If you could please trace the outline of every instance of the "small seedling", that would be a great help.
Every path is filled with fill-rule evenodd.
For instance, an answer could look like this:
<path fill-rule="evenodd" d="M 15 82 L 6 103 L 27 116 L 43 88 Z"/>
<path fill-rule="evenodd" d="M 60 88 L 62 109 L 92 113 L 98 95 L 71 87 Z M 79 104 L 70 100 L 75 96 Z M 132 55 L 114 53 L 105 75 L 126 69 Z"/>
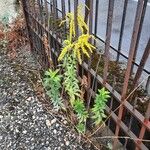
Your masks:
<path fill-rule="evenodd" d="M 79 99 L 78 99 L 76 100 L 75 100 L 73 108 L 77 115 L 78 120 L 79 122 L 77 126 L 78 132 L 80 133 L 84 133 L 85 131 L 85 123 L 88 116 L 88 113 L 85 107 L 83 100 Z"/>
<path fill-rule="evenodd" d="M 54 71 L 50 69 L 49 70 L 45 72 L 45 76 L 43 84 L 46 90 L 47 95 L 50 97 L 53 104 L 54 109 L 58 111 L 60 108 L 64 108 L 64 107 L 61 96 L 60 97 L 61 82 L 62 76 L 58 74 L 59 70 L 56 70 Z"/>
<path fill-rule="evenodd" d="M 92 114 L 92 117 L 94 120 L 95 125 L 97 125 L 101 123 L 104 117 L 105 118 L 106 116 L 104 111 L 106 107 L 106 101 L 107 103 L 109 96 L 110 98 L 109 93 L 109 92 L 105 90 L 105 88 L 100 89 L 102 90 L 98 90 L 98 94 L 96 94 L 95 103 L 94 101 L 94 106 L 91 110 Z"/>

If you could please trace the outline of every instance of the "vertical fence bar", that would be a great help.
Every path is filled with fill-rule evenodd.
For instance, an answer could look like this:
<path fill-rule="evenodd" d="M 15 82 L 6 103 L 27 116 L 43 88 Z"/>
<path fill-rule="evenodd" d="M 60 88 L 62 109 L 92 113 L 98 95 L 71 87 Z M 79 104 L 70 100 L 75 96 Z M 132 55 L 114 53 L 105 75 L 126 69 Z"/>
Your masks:
<path fill-rule="evenodd" d="M 30 45 L 30 49 L 32 52 L 33 48 L 33 44 L 31 39 L 32 37 L 30 33 L 30 29 L 28 23 L 29 22 L 28 17 L 29 17 L 27 12 L 26 12 L 28 9 L 26 2 L 27 1 L 22 0 L 21 3 L 22 1 L 23 10 L 25 21 L 27 29 L 27 34 L 29 41 Z"/>
<path fill-rule="evenodd" d="M 48 10 L 47 0 L 44 0 L 45 6 L 46 15 L 45 22 L 45 27 L 49 26 L 48 25 L 48 13 L 49 15 Z"/>
<path fill-rule="evenodd" d="M 96 0 L 95 5 L 95 22 L 94 31 L 94 35 L 98 34 L 97 33 L 97 29 L 98 17 L 98 12 L 99 0 Z M 96 41 L 95 39 L 94 44 Z"/>
<path fill-rule="evenodd" d="M 109 114 L 112 112 L 113 105 L 113 101 L 114 99 L 111 95 L 110 101 Z M 116 77 L 114 75 L 113 82 L 112 89 L 111 93 L 114 93 L 116 85 Z M 110 127 L 110 123 L 112 122 L 110 122 L 111 120 L 109 117 L 108 122 L 108 127 Z M 107 132 L 108 132 L 108 131 L 107 130 Z"/>
<path fill-rule="evenodd" d="M 139 66 L 134 79 L 133 82 L 133 87 L 135 88 L 136 87 L 139 80 L 141 76 L 143 70 L 146 62 L 150 54 L 150 37 L 147 44 L 147 45 L 144 52 Z"/>
<path fill-rule="evenodd" d="M 74 0 L 74 17 L 75 31 L 75 37 L 76 41 L 78 37 L 78 18 L 77 20 L 78 14 L 78 0 Z M 79 75 L 79 65 L 77 65 L 77 75 Z"/>
<path fill-rule="evenodd" d="M 78 15 L 78 0 L 74 0 L 74 18 L 75 30 L 76 38 L 75 36 L 76 40 L 78 36 L 78 23 L 77 19 Z"/>
<path fill-rule="evenodd" d="M 87 9 L 90 9 L 90 0 L 85 0 L 85 16 L 84 20 L 86 24 L 88 22 L 89 10 Z"/>
<path fill-rule="evenodd" d="M 34 8 L 34 12 L 32 13 L 34 13 L 34 17 L 37 18 L 37 9 L 36 11 L 37 7 L 37 2 L 35 0 L 34 6 L 33 10 Z"/>
<path fill-rule="evenodd" d="M 145 118 L 143 124 L 142 122 L 142 126 L 139 136 L 139 140 L 137 141 L 137 145 L 135 150 L 140 150 L 140 148 L 139 148 L 142 142 L 141 139 L 143 139 L 146 129 L 146 128 L 145 124 L 150 126 L 150 120 L 149 122 L 150 114 L 150 100 L 148 106 L 147 110 L 145 114 Z"/>
<path fill-rule="evenodd" d="M 143 8 L 143 4 L 144 0 L 139 0 L 138 3 L 137 9 L 136 11 L 136 15 L 134 23 L 133 31 L 132 36 L 130 47 L 129 56 L 128 60 L 127 67 L 126 71 L 125 76 L 123 87 L 121 98 L 121 103 L 123 103 L 124 102 L 127 91 L 129 79 L 131 71 L 132 63 L 135 49 L 136 43 L 137 38 L 140 24 L 141 17 Z M 118 120 L 118 124 L 116 125 L 115 136 L 118 136 L 120 128 L 120 126 L 119 125 L 122 118 L 124 106 L 122 105 L 119 109 Z M 117 139 L 115 139 L 114 142 L 114 150 L 115 148 L 115 144 L 116 146 Z"/>
<path fill-rule="evenodd" d="M 143 25 L 144 18 L 147 6 L 147 4 L 148 0 L 144 0 L 143 11 L 142 12 L 140 24 L 138 35 L 136 43 L 135 50 L 133 58 L 133 61 L 135 61 L 137 53 L 139 43 L 142 29 Z M 134 66 L 135 65 L 132 65 L 132 71 Z"/>
<path fill-rule="evenodd" d="M 54 19 L 57 19 L 58 18 L 57 11 L 57 0 L 53 0 L 53 7 L 54 15 Z"/>
<path fill-rule="evenodd" d="M 103 78 L 103 84 L 105 84 L 107 79 L 108 68 L 109 60 L 109 54 L 110 44 L 111 34 L 112 26 L 113 14 L 114 4 L 114 0 L 110 0 L 109 2 L 108 11 L 107 22 L 106 37 L 105 51 L 104 54 L 104 63 Z"/>
<path fill-rule="evenodd" d="M 97 31 L 98 17 L 98 12 L 99 0 L 96 0 L 95 5 L 95 23 L 94 32 L 94 36 L 97 35 Z M 93 89 L 96 93 L 97 87 L 96 77 L 97 75 L 95 75 L 93 81 L 92 85 L 93 83 L 92 87 L 92 91 Z M 100 60 L 101 59 L 101 55 L 99 55 L 99 59 L 97 63 L 98 67 L 99 66 Z M 96 40 L 94 40 L 94 44 L 96 48 Z M 95 84 L 95 89 L 94 87 Z M 97 70 L 96 73 L 97 74 Z M 91 98 L 90 97 L 90 99 L 91 99 Z"/>
<path fill-rule="evenodd" d="M 40 1 L 38 0 L 37 2 L 39 7 L 40 15 L 39 15 L 41 23 L 43 24 L 43 14 L 42 16 L 43 12 L 42 14 L 42 9 Z"/>
<path fill-rule="evenodd" d="M 62 20 L 64 20 L 66 15 L 65 6 L 65 0 L 61 0 L 62 12 Z M 67 34 L 66 23 L 64 23 L 64 29 L 63 27 L 64 33 L 62 33 L 62 36 L 65 36 L 65 40 L 67 38 Z M 62 37 L 61 40 L 63 40 Z"/>
<path fill-rule="evenodd" d="M 121 26 L 119 38 L 118 50 L 117 57 L 116 61 L 119 61 L 119 58 L 122 44 L 123 33 L 125 24 L 126 13 L 127 11 L 128 0 L 124 0 L 124 4 L 123 13 L 121 24 Z"/>
<path fill-rule="evenodd" d="M 68 0 L 68 12 L 71 12 L 71 7 L 70 0 Z"/>
<path fill-rule="evenodd" d="M 90 0 L 89 15 L 89 34 L 92 34 L 93 22 L 93 0 Z M 90 100 L 89 97 L 90 99 L 90 95 L 91 81 L 91 75 L 89 71 L 88 73 L 88 78 L 87 76 L 88 84 L 88 88 L 89 92 L 87 93 L 88 105 L 88 109 L 90 104 Z M 92 69 L 91 68 L 91 63 L 92 57 L 91 59 L 92 56 L 92 54 L 88 61 L 88 70 Z M 91 44 L 92 42 L 92 40 L 90 39 Z"/>
<path fill-rule="evenodd" d="M 147 93 L 149 89 L 150 91 L 150 73 L 149 76 L 147 80 L 146 87 L 146 88 Z"/>

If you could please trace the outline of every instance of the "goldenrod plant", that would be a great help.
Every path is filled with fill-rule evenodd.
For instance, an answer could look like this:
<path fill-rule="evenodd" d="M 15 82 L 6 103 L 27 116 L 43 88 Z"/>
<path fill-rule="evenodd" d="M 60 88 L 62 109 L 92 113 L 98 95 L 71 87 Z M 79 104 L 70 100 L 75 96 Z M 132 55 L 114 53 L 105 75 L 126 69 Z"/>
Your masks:
<path fill-rule="evenodd" d="M 78 8 L 77 23 L 80 35 L 78 38 L 75 38 L 77 34 L 75 31 L 74 17 L 74 13 L 69 13 L 67 14 L 65 19 L 60 23 L 62 24 L 66 21 L 68 26 L 69 24 L 69 33 L 68 37 L 63 43 L 63 47 L 58 59 L 61 63 L 61 69 L 64 74 L 63 75 L 63 79 L 61 75 L 58 75 L 59 71 L 60 70 L 51 71 L 53 70 L 46 71 L 45 75 L 46 75 L 45 79 L 44 80 L 44 85 L 47 91 L 47 94 L 51 97 L 54 107 L 59 108 L 63 106 L 62 99 L 60 95 L 61 84 L 63 84 L 65 90 L 65 94 L 69 96 L 69 99 L 70 105 L 76 115 L 78 120 L 77 127 L 79 133 L 84 133 L 86 130 L 86 121 L 88 117 L 90 117 L 89 113 L 92 113 L 92 118 L 97 126 L 99 124 L 103 121 L 101 120 L 106 117 L 104 111 L 106 104 L 107 101 L 109 97 L 109 92 L 104 89 L 98 90 L 98 94 L 96 94 L 96 98 L 94 103 L 94 107 L 91 110 L 91 112 L 87 111 L 87 109 L 85 106 L 84 96 L 81 96 L 80 83 L 78 79 L 77 72 L 77 64 L 82 62 L 81 55 L 83 52 L 88 58 L 95 48 L 89 41 L 94 36 L 89 34 L 89 30 L 87 25 L 84 21 L 84 18 L 82 17 L 81 8 L 83 8 L 79 6 Z"/>

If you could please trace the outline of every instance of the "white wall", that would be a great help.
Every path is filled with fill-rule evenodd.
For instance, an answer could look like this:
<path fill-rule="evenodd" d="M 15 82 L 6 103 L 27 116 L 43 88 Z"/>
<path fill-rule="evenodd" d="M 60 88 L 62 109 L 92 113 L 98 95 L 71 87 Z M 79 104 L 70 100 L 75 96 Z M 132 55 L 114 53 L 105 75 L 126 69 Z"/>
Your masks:
<path fill-rule="evenodd" d="M 9 18 L 9 22 L 11 22 L 13 19 L 14 18 L 17 16 L 17 13 L 15 9 L 15 5 L 14 4 L 15 0 L 0 0 L 0 21 L 2 21 L 3 17 L 7 16 Z"/>

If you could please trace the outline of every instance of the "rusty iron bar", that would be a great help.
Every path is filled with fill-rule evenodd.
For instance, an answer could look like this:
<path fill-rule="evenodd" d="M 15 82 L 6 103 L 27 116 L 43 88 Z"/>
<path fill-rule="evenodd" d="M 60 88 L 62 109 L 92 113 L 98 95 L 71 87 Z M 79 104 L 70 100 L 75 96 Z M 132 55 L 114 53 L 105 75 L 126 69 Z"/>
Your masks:
<path fill-rule="evenodd" d="M 129 79 L 131 71 L 132 65 L 132 63 L 134 55 L 136 44 L 138 34 L 140 23 L 143 7 L 144 0 L 139 0 L 138 3 L 137 9 L 136 12 L 136 16 L 135 18 L 133 31 L 132 36 L 131 42 L 130 46 L 129 57 L 127 65 L 127 69 L 126 70 L 124 82 L 121 96 L 121 103 L 124 102 L 127 91 Z M 124 107 L 122 105 L 119 110 L 118 119 L 119 117 L 118 122 L 118 124 L 117 124 L 115 132 L 115 136 L 118 136 L 120 128 L 119 125 L 120 122 L 123 114 Z M 114 149 L 117 141 L 117 140 L 116 138 L 114 141 Z"/>
<path fill-rule="evenodd" d="M 37 17 L 36 6 L 37 8 L 36 3 L 37 5 L 36 0 L 33 6 L 33 14 L 36 18 Z"/>
<path fill-rule="evenodd" d="M 149 121 L 150 117 L 150 99 L 149 102 L 146 113 L 145 112 L 145 116 L 144 123 L 143 125 L 142 123 L 142 127 L 140 131 L 139 138 L 140 140 L 137 141 L 137 145 L 138 145 L 135 150 L 140 150 L 139 147 L 140 146 L 142 142 L 141 139 L 143 139 L 146 129 L 146 128 L 144 124 L 145 124 L 149 124 L 150 126 L 150 119 Z"/>
<path fill-rule="evenodd" d="M 32 37 L 30 31 L 29 33 L 30 30 L 28 22 L 29 24 L 29 17 L 27 12 L 26 11 L 28 7 L 27 6 L 26 1 L 22 0 L 21 0 L 22 4 L 23 8 L 22 6 L 24 15 L 27 31 L 27 35 L 29 40 L 30 46 L 30 48 L 31 52 L 33 48 L 33 42 L 32 44 L 31 37 Z"/>
<path fill-rule="evenodd" d="M 96 67 L 95 75 L 93 80 L 91 89 L 94 90 L 94 84 L 95 86 L 95 90 L 96 92 L 96 87 L 95 83 L 98 83 L 96 81 L 97 71 L 98 73 L 98 68 L 100 63 L 101 57 L 101 55 L 99 55 L 99 57 Z M 96 2 L 96 8 L 95 21 L 95 28 L 94 32 L 95 36 L 97 32 L 97 23 L 96 22 L 98 18 L 98 4 L 99 4 L 98 0 Z M 89 95 L 88 105 L 87 105 L 89 108 L 91 100 L 92 96 L 91 92 Z M 95 42 L 97 41 L 94 41 L 94 44 L 97 44 Z M 90 87 L 90 86 L 89 85 L 89 87 Z"/>
<path fill-rule="evenodd" d="M 143 69 L 148 58 L 150 54 L 150 37 L 149 39 L 144 52 L 139 66 L 134 79 L 133 82 L 133 87 L 134 89 L 137 85 L 142 73 Z"/>
<path fill-rule="evenodd" d="M 138 35 L 136 43 L 135 50 L 133 58 L 133 61 L 135 61 L 137 53 L 139 43 L 142 29 L 143 25 L 143 23 L 146 11 L 147 5 L 148 0 L 144 0 L 143 11 L 142 12 L 140 24 Z M 132 66 L 132 71 L 134 67 L 134 63 Z"/>
<path fill-rule="evenodd" d="M 56 19 L 55 22 L 57 20 L 58 16 L 57 11 L 57 1 L 55 0 L 53 0 L 53 9 L 54 15 L 54 19 Z"/>
<path fill-rule="evenodd" d="M 64 20 L 66 15 L 65 6 L 65 0 L 61 0 L 62 12 L 62 20 Z M 62 36 L 65 36 L 65 40 L 67 37 L 67 27 L 65 22 L 64 24 L 64 29 L 63 27 L 64 33 L 64 35 L 62 32 Z"/>
<path fill-rule="evenodd" d="M 41 18 L 39 18 L 43 24 L 43 20 L 42 13 L 43 15 L 42 11 L 42 8 L 39 0 L 37 2 L 39 9 L 39 17 Z"/>
<path fill-rule="evenodd" d="M 56 37 L 57 40 L 58 38 L 60 35 L 61 34 L 56 31 L 58 26 L 57 24 L 58 14 L 57 5 L 57 1 L 55 0 L 53 0 L 53 8 L 54 18 L 53 22 L 54 20 L 54 30 L 53 34 L 55 31 Z M 53 41 L 54 46 L 54 50 L 57 51 L 58 51 L 58 44 L 57 46 L 56 42 Z M 54 57 L 54 63 L 56 65 L 54 65 L 56 69 L 57 65 L 57 59 L 58 58 Z"/>
<path fill-rule="evenodd" d="M 66 12 L 65 9 L 65 0 L 61 0 L 62 12 L 62 19 L 65 19 Z"/>
<path fill-rule="evenodd" d="M 45 22 L 45 29 L 48 25 L 48 20 L 49 22 L 48 15 L 49 15 L 48 8 L 47 0 L 44 0 L 45 6 L 46 15 Z"/>
<path fill-rule="evenodd" d="M 91 11 L 87 9 L 90 9 L 90 0 L 85 0 L 85 15 L 84 20 L 86 24 L 88 21 L 89 11 Z"/>
<path fill-rule="evenodd" d="M 109 2 L 108 11 L 107 22 L 106 37 L 105 51 L 104 54 L 104 63 L 103 78 L 103 84 L 105 85 L 106 83 L 108 71 L 109 61 L 109 56 L 110 42 L 111 36 L 112 24 L 113 16 L 114 4 L 114 0 L 110 0 Z"/>
<path fill-rule="evenodd" d="M 133 121 L 133 116 L 131 115 L 128 127 L 128 132 L 130 132 Z M 135 110 L 138 98 L 136 96 L 133 106 L 133 112 Z M 124 149 L 126 147 L 128 140 L 129 139 L 125 139 Z"/>
<path fill-rule="evenodd" d="M 113 103 L 114 99 L 111 95 L 110 101 L 109 114 L 111 113 L 113 107 Z M 116 84 L 116 77 L 114 75 L 113 82 L 112 89 L 111 93 L 114 93 Z M 108 127 L 110 127 L 110 123 L 112 122 L 110 122 L 111 120 L 112 119 L 108 119 Z"/>
<path fill-rule="evenodd" d="M 89 13 L 89 34 L 93 35 L 92 34 L 93 22 L 93 0 L 90 0 Z M 87 76 L 88 86 L 89 90 L 91 87 L 91 74 L 88 72 Z M 87 108 L 89 111 L 90 103 L 90 94 L 91 93 L 87 92 L 87 98 L 86 96 L 87 100 Z M 91 68 L 92 54 L 91 55 L 91 56 L 88 60 L 88 70 L 92 69 Z M 92 39 L 90 39 L 89 42 L 92 43 Z"/>
<path fill-rule="evenodd" d="M 78 13 L 78 0 L 74 0 L 74 17 L 75 31 L 75 39 L 79 38 L 78 37 L 78 23 L 77 19 Z"/>
<path fill-rule="evenodd" d="M 149 76 L 147 80 L 146 86 L 146 90 L 148 94 L 148 90 L 150 90 L 150 73 Z M 150 94 L 149 93 L 149 95 L 150 95 Z"/>
<path fill-rule="evenodd" d="M 124 28 L 125 24 L 126 12 L 127 12 L 128 0 L 124 0 L 124 4 L 123 13 L 121 24 L 120 34 L 119 37 L 118 50 L 116 61 L 119 61 L 119 56 L 120 58 L 119 52 L 121 51 L 122 41 Z"/>

